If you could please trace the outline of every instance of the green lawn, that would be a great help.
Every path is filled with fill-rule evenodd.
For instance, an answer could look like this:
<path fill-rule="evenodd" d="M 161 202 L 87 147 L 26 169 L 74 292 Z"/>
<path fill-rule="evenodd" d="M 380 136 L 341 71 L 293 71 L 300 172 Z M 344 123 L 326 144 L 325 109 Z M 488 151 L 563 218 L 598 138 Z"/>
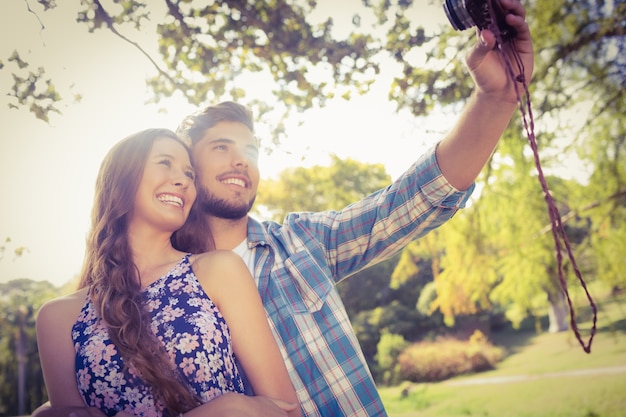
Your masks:
<path fill-rule="evenodd" d="M 406 384 L 396 387 L 379 389 L 386 407 L 391 417 L 456 417 L 460 416 L 507 417 L 626 417 L 626 300 L 623 296 L 619 299 L 603 303 L 598 314 L 598 332 L 593 342 L 590 354 L 585 353 L 571 331 L 557 334 L 509 333 L 495 335 L 496 343 L 507 347 L 512 353 L 492 371 L 433 384 Z M 607 373 L 585 374 L 583 370 L 606 369 Z M 515 377 L 514 381 L 495 383 L 495 378 Z M 579 328 L 589 328 L 591 323 L 580 323 Z M 408 395 L 402 396 L 402 389 L 408 390 Z"/>

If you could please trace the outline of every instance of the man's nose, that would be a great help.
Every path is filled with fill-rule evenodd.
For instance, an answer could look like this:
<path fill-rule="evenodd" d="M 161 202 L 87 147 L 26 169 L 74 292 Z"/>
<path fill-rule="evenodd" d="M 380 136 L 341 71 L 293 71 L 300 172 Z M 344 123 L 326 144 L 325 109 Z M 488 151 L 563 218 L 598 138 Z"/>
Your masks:
<path fill-rule="evenodd" d="M 249 166 L 250 162 L 249 157 L 244 150 L 240 149 L 238 149 L 233 152 L 235 153 L 233 159 L 233 165 L 237 167 L 242 167 L 246 168 Z"/>

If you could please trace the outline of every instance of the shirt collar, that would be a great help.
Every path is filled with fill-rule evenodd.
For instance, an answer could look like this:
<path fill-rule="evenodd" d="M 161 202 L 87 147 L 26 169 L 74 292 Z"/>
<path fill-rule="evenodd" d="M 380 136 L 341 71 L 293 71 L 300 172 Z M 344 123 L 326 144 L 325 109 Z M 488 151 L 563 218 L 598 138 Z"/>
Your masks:
<path fill-rule="evenodd" d="M 248 230 L 247 235 L 248 243 L 248 247 L 251 248 L 258 246 L 267 246 L 269 239 L 269 235 L 266 229 L 262 223 L 250 216 L 248 216 Z"/>

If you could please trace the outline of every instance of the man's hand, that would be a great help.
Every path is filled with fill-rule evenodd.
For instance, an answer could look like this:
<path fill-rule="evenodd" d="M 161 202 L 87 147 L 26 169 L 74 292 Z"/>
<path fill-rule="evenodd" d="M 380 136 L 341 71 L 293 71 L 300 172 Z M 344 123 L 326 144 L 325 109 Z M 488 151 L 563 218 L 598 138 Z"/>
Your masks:
<path fill-rule="evenodd" d="M 478 95 L 484 94 L 490 96 L 495 100 L 516 103 L 516 97 L 514 83 L 510 78 L 505 66 L 501 59 L 499 51 L 495 50 L 496 38 L 489 29 L 477 30 L 478 42 L 466 57 L 466 64 L 476 85 Z M 524 68 L 524 80 L 528 84 L 531 78 L 534 64 L 533 49 L 529 28 L 525 19 L 526 11 L 519 0 L 500 0 L 500 4 L 507 14 L 505 21 L 517 31 L 517 36 L 511 42 L 518 53 Z M 506 42 L 503 46 L 508 55 L 516 77 L 518 71 L 515 57 L 511 54 L 509 46 Z"/>
<path fill-rule="evenodd" d="M 450 184 L 458 190 L 465 190 L 473 183 L 491 155 L 517 107 L 517 91 L 522 95 L 522 84 L 511 78 L 499 50 L 495 49 L 496 41 L 494 34 L 486 29 L 479 32 L 479 40 L 466 57 L 466 64 L 476 85 L 474 93 L 468 102 L 458 122 L 439 144 L 436 151 L 437 159 L 441 171 Z M 534 64 L 533 49 L 528 25 L 525 20 L 525 10 L 519 0 L 501 0 L 500 4 L 507 14 L 505 21 L 517 31 L 517 37 L 501 47 L 509 56 L 515 77 L 519 76 L 516 61 L 523 66 L 523 79 L 529 84 Z M 515 53 L 519 54 L 516 60 Z"/>
<path fill-rule="evenodd" d="M 255 411 L 258 412 L 260 406 L 264 408 L 260 413 L 256 414 L 246 414 L 246 416 L 256 416 L 260 417 L 264 416 L 283 417 L 287 416 L 289 412 L 297 409 L 298 404 L 287 403 L 287 402 L 281 400 L 269 398 L 267 397 L 258 396 L 254 397 L 246 397 L 249 398 L 253 398 L 256 402 L 255 407 Z"/>

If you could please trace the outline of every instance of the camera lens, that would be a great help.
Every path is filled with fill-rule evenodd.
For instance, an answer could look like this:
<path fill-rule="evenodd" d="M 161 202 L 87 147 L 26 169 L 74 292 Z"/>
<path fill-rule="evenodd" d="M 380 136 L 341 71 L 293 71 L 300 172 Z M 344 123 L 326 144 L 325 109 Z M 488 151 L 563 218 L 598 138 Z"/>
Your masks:
<path fill-rule="evenodd" d="M 464 30 L 474 26 L 480 29 L 485 29 L 489 27 L 492 21 L 492 11 L 495 18 L 496 24 L 499 31 L 499 34 L 504 41 L 512 40 L 516 35 L 515 29 L 506 23 L 505 18 L 506 14 L 500 5 L 498 0 L 445 0 L 444 7 L 444 11 L 451 25 L 457 30 Z"/>
<path fill-rule="evenodd" d="M 474 21 L 467 11 L 464 0 L 446 0 L 444 4 L 444 10 L 447 17 L 450 23 L 454 29 L 459 30 L 465 30 L 475 25 Z"/>

